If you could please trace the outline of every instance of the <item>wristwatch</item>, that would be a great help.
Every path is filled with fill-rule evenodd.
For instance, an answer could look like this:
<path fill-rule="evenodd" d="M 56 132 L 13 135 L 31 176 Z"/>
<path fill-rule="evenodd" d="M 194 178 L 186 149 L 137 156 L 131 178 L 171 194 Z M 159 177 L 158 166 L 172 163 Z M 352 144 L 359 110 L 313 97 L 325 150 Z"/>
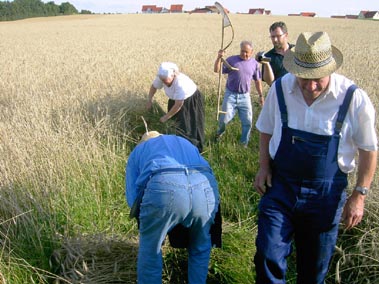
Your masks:
<path fill-rule="evenodd" d="M 368 188 L 366 187 L 358 186 L 354 189 L 357 191 L 362 195 L 367 195 L 368 193 Z"/>

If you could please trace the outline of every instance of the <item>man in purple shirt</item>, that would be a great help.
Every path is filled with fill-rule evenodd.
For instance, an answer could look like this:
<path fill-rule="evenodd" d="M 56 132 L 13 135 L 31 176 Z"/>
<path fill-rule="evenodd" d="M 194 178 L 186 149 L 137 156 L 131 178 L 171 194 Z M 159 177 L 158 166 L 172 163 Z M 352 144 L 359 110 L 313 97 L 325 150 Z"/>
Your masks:
<path fill-rule="evenodd" d="M 264 101 L 262 90 L 261 72 L 260 71 L 258 62 L 252 57 L 253 53 L 253 47 L 251 41 L 242 41 L 240 44 L 240 54 L 228 57 L 225 61 L 229 64 L 224 64 L 222 68 L 222 74 L 228 74 L 224 98 L 222 105 L 222 113 L 219 118 L 219 123 L 216 138 L 218 140 L 222 136 L 225 131 L 226 126 L 233 118 L 237 111 L 241 120 L 242 132 L 240 141 L 243 146 L 247 147 L 249 141 L 252 124 L 252 107 L 250 95 L 251 84 L 252 80 L 254 81 L 256 90 L 260 98 L 260 104 L 263 105 Z M 214 65 L 214 72 L 218 73 L 220 72 L 222 59 L 225 54 L 225 50 L 220 50 Z"/>

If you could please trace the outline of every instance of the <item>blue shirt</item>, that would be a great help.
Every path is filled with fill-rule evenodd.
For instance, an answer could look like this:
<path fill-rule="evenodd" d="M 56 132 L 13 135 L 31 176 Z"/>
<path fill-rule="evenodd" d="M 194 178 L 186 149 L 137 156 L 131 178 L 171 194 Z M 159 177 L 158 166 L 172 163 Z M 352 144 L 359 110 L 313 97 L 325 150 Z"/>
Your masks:
<path fill-rule="evenodd" d="M 250 93 L 251 85 L 252 80 L 256 81 L 261 79 L 261 74 L 258 63 L 253 57 L 248 60 L 244 60 L 238 55 L 227 57 L 226 61 L 232 66 L 239 69 L 238 71 L 234 71 L 227 68 L 227 66 L 223 65 L 222 73 L 228 74 L 228 78 L 226 84 L 226 88 L 232 92 L 243 94 L 246 93 Z"/>
<path fill-rule="evenodd" d="M 196 166 L 204 166 L 210 168 L 208 163 L 200 154 L 197 148 L 185 138 L 173 135 L 163 135 L 150 139 L 137 145 L 129 156 L 126 168 L 126 199 L 130 208 L 133 204 L 140 189 L 144 189 L 151 175 L 157 170 L 164 168 L 178 168 Z"/>

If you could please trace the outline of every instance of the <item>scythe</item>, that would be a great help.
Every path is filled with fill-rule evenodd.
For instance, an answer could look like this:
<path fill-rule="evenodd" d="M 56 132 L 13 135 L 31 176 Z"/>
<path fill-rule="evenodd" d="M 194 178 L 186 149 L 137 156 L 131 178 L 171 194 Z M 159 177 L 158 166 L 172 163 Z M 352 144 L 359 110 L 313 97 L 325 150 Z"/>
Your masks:
<path fill-rule="evenodd" d="M 234 38 L 234 30 L 230 20 L 224 8 L 219 2 L 215 2 L 215 6 L 220 14 L 222 15 L 222 33 L 221 46 L 221 50 L 225 51 L 231 44 Z M 219 72 L 218 89 L 217 113 L 217 122 L 219 119 L 219 114 L 222 113 L 226 113 L 222 111 L 220 111 L 221 91 L 222 66 L 222 64 L 224 64 L 230 69 L 234 70 L 238 70 L 238 68 L 235 68 L 228 63 L 223 57 L 221 60 L 221 64 Z M 231 34 L 232 34 L 230 42 L 224 47 L 224 32 L 226 27 L 230 27 L 231 29 Z"/>

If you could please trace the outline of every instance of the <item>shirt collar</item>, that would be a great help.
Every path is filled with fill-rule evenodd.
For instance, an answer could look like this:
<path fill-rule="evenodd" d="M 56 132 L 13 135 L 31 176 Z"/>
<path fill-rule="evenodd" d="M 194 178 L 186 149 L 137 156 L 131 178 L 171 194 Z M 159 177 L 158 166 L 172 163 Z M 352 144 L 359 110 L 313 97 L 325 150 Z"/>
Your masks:
<path fill-rule="evenodd" d="M 330 76 L 330 80 L 329 85 L 325 93 L 328 95 L 332 96 L 335 99 L 337 99 L 338 90 L 337 81 L 335 77 L 335 73 L 332 73 Z"/>

